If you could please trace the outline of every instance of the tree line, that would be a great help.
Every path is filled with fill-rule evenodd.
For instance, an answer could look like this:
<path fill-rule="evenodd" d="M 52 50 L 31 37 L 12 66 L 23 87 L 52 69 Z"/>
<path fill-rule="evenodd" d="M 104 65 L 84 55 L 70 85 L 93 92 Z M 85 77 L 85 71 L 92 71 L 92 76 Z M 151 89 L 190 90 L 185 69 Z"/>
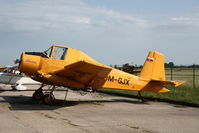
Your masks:
<path fill-rule="evenodd" d="M 109 66 L 126 72 L 134 74 L 135 73 L 140 72 L 143 66 L 141 65 L 131 65 L 128 63 L 118 66 L 119 65 L 111 65 Z M 194 64 L 192 65 L 176 65 L 172 62 L 167 63 L 163 64 L 165 65 L 165 68 L 199 68 L 199 65 Z"/>
<path fill-rule="evenodd" d="M 168 62 L 170 63 L 165 63 L 165 68 L 194 68 L 192 67 L 196 68 L 199 68 L 199 65 L 195 64 L 189 65 L 176 65 L 172 62 Z"/>

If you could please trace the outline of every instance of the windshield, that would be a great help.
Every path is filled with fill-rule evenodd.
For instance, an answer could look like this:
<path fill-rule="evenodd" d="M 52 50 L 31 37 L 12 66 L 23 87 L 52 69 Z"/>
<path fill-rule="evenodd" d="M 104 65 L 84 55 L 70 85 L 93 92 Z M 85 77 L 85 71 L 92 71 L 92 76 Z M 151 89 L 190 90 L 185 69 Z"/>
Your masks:
<path fill-rule="evenodd" d="M 44 54 L 48 56 L 49 58 L 51 55 L 52 47 L 50 47 L 50 48 L 44 51 Z"/>
<path fill-rule="evenodd" d="M 63 47 L 54 46 L 53 51 L 51 57 L 51 58 L 55 59 L 59 59 L 64 60 L 68 49 Z"/>
<path fill-rule="evenodd" d="M 45 55 L 45 56 L 50 57 L 54 59 L 64 60 L 65 59 L 68 48 L 56 46 L 53 46 L 51 47 L 42 53 L 46 54 Z"/>

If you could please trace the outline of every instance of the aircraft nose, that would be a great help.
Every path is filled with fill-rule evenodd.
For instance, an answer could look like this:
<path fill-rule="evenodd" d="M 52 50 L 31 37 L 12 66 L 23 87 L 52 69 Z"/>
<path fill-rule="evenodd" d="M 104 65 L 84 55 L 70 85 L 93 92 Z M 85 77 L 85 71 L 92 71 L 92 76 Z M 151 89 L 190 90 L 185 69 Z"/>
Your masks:
<path fill-rule="evenodd" d="M 39 68 L 40 61 L 40 57 L 39 56 L 31 55 L 24 53 L 22 53 L 21 58 L 19 62 L 19 71 L 30 75 L 36 74 Z"/>

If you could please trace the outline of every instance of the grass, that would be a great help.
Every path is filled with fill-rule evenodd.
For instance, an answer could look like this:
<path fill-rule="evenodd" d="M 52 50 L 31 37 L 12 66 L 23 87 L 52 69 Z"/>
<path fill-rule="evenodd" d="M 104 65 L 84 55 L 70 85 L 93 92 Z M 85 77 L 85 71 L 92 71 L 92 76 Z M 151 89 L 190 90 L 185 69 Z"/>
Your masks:
<path fill-rule="evenodd" d="M 168 87 L 170 88 L 170 92 L 164 93 L 158 93 L 146 92 L 142 92 L 142 96 L 146 98 L 161 99 L 172 101 L 183 103 L 189 104 L 193 104 L 199 106 L 199 87 L 195 88 L 195 89 L 191 87 L 181 86 L 183 87 L 172 88 L 174 87 Z M 110 89 L 106 88 L 108 89 L 102 89 L 101 91 L 105 93 L 109 93 L 125 95 L 135 96 L 137 95 L 137 91 L 124 90 L 114 89 Z"/>
<path fill-rule="evenodd" d="M 156 93 L 144 92 L 143 95 L 144 96 L 148 97 L 159 98 L 163 99 L 176 101 L 180 102 L 184 102 L 192 104 L 198 104 L 199 106 L 199 87 L 195 88 L 195 89 L 191 87 L 181 86 L 183 87 L 174 88 L 170 87 L 170 92 L 166 93 Z"/>

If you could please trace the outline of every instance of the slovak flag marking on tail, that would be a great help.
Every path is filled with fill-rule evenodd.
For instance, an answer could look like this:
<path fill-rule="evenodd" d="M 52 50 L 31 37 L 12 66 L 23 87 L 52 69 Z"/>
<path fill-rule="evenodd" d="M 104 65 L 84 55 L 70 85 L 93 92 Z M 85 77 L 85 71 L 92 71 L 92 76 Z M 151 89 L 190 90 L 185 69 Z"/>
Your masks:
<path fill-rule="evenodd" d="M 154 58 L 148 57 L 147 56 L 147 61 L 152 62 L 154 61 Z"/>

